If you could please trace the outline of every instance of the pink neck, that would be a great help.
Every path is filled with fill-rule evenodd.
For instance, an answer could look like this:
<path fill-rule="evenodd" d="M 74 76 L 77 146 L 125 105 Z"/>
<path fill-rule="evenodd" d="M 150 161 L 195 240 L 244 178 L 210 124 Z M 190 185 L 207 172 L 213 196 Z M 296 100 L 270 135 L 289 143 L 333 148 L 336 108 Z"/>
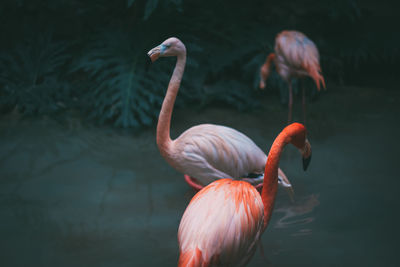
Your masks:
<path fill-rule="evenodd" d="M 272 62 L 275 61 L 275 55 L 274 53 L 270 53 L 267 58 L 265 62 L 263 67 L 265 68 L 265 73 L 263 73 L 264 78 L 263 76 L 264 81 L 266 81 L 270 73 L 271 69 Z"/>
<path fill-rule="evenodd" d="M 288 142 L 287 134 L 283 130 L 275 140 L 271 148 L 269 153 L 268 158 L 265 169 L 264 176 L 263 188 L 261 194 L 262 199 L 264 206 L 264 229 L 266 228 L 270 219 L 277 191 L 278 185 L 278 170 L 280 158 L 283 148 Z"/>
<path fill-rule="evenodd" d="M 274 53 L 270 53 L 267 58 L 265 63 L 267 66 L 269 70 L 270 68 L 272 63 L 275 59 L 275 55 Z"/>
<path fill-rule="evenodd" d="M 169 157 L 171 148 L 172 141 L 170 135 L 170 127 L 171 119 L 173 108 L 177 94 L 179 89 L 185 66 L 186 60 L 186 52 L 181 52 L 177 57 L 177 61 L 171 78 L 168 87 L 161 109 L 159 116 L 157 127 L 157 135 L 156 139 L 158 147 L 163 157 Z"/>

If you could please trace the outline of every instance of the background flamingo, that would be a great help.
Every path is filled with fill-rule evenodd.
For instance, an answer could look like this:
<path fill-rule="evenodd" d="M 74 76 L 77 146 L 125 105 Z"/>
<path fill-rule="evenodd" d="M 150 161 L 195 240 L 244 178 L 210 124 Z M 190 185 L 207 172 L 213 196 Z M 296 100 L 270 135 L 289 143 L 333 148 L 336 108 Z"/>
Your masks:
<path fill-rule="evenodd" d="M 204 188 L 194 196 L 184 213 L 179 227 L 178 238 L 180 249 L 180 255 L 178 266 L 244 266 L 250 259 L 254 253 L 258 242 L 270 219 L 277 191 L 278 179 L 278 166 L 281 154 L 285 145 L 291 143 L 301 151 L 303 158 L 303 167 L 305 171 L 311 159 L 311 147 L 306 136 L 306 129 L 302 124 L 294 123 L 284 129 L 275 140 L 270 150 L 265 168 L 263 186 L 261 196 L 248 182 L 225 179 L 221 179 L 212 183 Z"/>
<path fill-rule="evenodd" d="M 186 62 L 186 50 L 185 45 L 178 39 L 173 37 L 166 40 L 160 45 L 150 50 L 148 55 L 153 63 L 160 57 L 176 56 L 177 60 L 176 65 L 169 83 L 159 116 L 157 128 L 157 144 L 161 154 L 171 166 L 183 173 L 196 178 L 196 180 L 191 179 L 187 179 L 190 185 L 196 189 L 200 189 L 204 186 L 216 180 L 221 178 L 244 179 L 254 185 L 258 183 L 262 183 L 263 177 L 262 175 L 267 158 L 266 154 L 250 139 L 240 132 L 228 127 L 210 124 L 204 124 L 195 126 L 187 130 L 174 140 L 170 139 L 170 125 L 172 112 L 174 104 L 180 85 Z M 291 189 L 291 184 L 283 173 L 279 168 L 279 174 L 282 184 L 286 187 Z"/>
<path fill-rule="evenodd" d="M 260 73 L 261 77 L 259 87 L 261 88 L 265 88 L 267 79 L 269 75 L 272 61 L 275 63 L 276 69 L 279 75 L 288 83 L 289 89 L 288 114 L 288 123 L 290 123 L 292 119 L 292 106 L 293 102 L 292 85 L 292 78 L 300 78 L 308 76 L 314 80 L 319 91 L 321 82 L 324 89 L 325 87 L 325 83 L 324 78 L 321 74 L 321 70 L 319 60 L 319 54 L 316 45 L 306 36 L 302 33 L 297 31 L 283 31 L 278 34 L 275 40 L 275 45 L 274 49 L 275 53 L 270 53 L 261 68 Z M 303 85 L 302 87 L 303 120 L 306 121 L 306 110 L 305 89 Z"/>

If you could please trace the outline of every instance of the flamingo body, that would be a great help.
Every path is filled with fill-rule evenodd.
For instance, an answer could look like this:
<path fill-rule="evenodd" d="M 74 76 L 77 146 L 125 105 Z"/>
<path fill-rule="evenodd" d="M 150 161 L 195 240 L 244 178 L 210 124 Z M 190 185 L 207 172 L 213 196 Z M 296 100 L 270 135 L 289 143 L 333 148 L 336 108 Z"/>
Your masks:
<path fill-rule="evenodd" d="M 178 236 L 180 247 L 180 257 L 178 266 L 241 266 L 245 265 L 254 253 L 256 249 L 256 245 L 260 237 L 263 230 L 264 208 L 261 197 L 257 190 L 247 182 L 228 179 L 221 179 L 208 185 L 194 196 L 187 208 L 183 216 L 179 227 Z M 189 235 L 185 233 L 194 233 Z"/>
<path fill-rule="evenodd" d="M 169 164 L 179 171 L 192 177 L 195 177 L 200 184 L 200 186 L 204 186 L 215 180 L 223 178 L 240 179 L 245 179 L 253 184 L 262 182 L 262 176 L 267 157 L 253 141 L 243 134 L 231 128 L 212 124 L 206 124 L 195 126 L 189 129 L 176 139 L 172 140 L 170 136 L 170 126 L 172 113 L 174 104 L 181 82 L 186 62 L 186 49 L 183 43 L 178 39 L 173 37 L 166 40 L 160 45 L 150 50 L 148 54 L 151 60 L 154 61 L 161 57 L 176 56 L 177 60 L 161 109 L 159 116 L 157 128 L 157 144 L 161 154 Z M 292 186 L 284 174 L 280 169 L 280 177 L 284 186 L 289 188 Z M 260 175 L 258 179 L 249 178 L 250 173 Z"/>
<path fill-rule="evenodd" d="M 264 152 L 249 138 L 240 132 L 228 127 L 210 124 L 204 124 L 192 127 L 184 132 L 177 139 L 173 141 L 175 160 L 172 164 L 176 169 L 195 178 L 204 185 L 206 185 L 222 177 L 236 179 L 246 177 L 251 173 L 262 174 L 267 158 Z"/>
<path fill-rule="evenodd" d="M 314 79 L 314 80 L 319 91 L 321 82 L 324 88 L 325 86 L 324 77 L 320 74 L 321 70 L 319 62 L 319 53 L 315 44 L 306 36 L 303 33 L 295 31 L 284 31 L 277 35 L 275 43 L 275 53 L 276 55 L 275 62 L 279 75 L 287 81 L 289 81 L 291 77 L 302 77 L 309 76 Z"/>
<path fill-rule="evenodd" d="M 318 50 L 314 42 L 301 32 L 295 31 L 283 31 L 277 35 L 275 41 L 274 53 L 269 54 L 265 62 L 260 69 L 261 78 L 259 88 L 265 88 L 265 83 L 270 73 L 271 62 L 274 62 L 278 73 L 289 85 L 289 113 L 288 122 L 291 122 L 292 96 L 292 91 L 291 82 L 293 78 L 311 77 L 314 81 L 319 91 L 321 87 L 325 88 L 325 80 L 321 73 L 321 68 L 319 62 L 320 58 Z M 305 104 L 304 87 L 303 89 L 303 106 L 304 120 L 305 118 Z"/>
<path fill-rule="evenodd" d="M 311 158 L 311 147 L 307 139 L 305 127 L 298 123 L 293 123 L 284 129 L 275 140 L 270 150 L 264 173 L 263 188 L 261 194 L 251 185 L 247 182 L 228 179 L 221 179 L 213 182 L 197 193 L 192 199 L 182 217 L 178 232 L 178 237 L 180 252 L 178 266 L 182 267 L 233 266 L 244 266 L 252 257 L 256 249 L 256 245 L 267 226 L 272 213 L 278 186 L 278 167 L 281 154 L 285 145 L 291 143 L 299 149 L 303 156 L 303 168 L 306 169 Z"/>

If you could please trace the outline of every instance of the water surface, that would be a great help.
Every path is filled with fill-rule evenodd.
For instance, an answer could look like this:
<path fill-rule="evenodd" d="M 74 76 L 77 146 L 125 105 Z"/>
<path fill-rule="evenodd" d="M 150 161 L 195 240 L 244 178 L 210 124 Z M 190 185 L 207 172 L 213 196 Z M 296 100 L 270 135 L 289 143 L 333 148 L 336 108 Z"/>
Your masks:
<path fill-rule="evenodd" d="M 88 126 L 76 119 L 59 122 L 49 119 L 21 119 L 15 114 L 2 117 L 0 121 L 0 266 L 176 266 L 178 256 L 177 231 L 181 216 L 194 193 L 184 182 L 182 175 L 170 167 L 160 156 L 155 143 L 155 127 L 134 134 L 101 127 Z M 262 248 L 258 250 L 248 266 L 398 266 L 395 252 L 397 245 L 399 175 L 397 171 L 400 129 L 397 124 L 400 113 L 400 93 L 389 89 L 346 87 L 331 87 L 318 101 L 309 104 L 307 126 L 313 150 L 313 159 L 307 172 L 302 172 L 300 155 L 294 148 L 286 148 L 280 165 L 293 183 L 296 192 L 293 203 L 282 189 L 278 194 L 274 212 L 269 226 L 262 238 Z M 264 106 L 259 111 L 242 113 L 226 108 L 210 107 L 203 111 L 187 109 L 174 111 L 171 135 L 175 137 L 190 126 L 202 123 L 213 123 L 227 125 L 244 132 L 264 150 L 268 150 L 274 138 L 284 126 L 287 117 L 286 108 L 279 105 L 278 97 L 270 96 L 263 99 Z M 301 118 L 300 99 L 295 99 L 294 119 Z"/>

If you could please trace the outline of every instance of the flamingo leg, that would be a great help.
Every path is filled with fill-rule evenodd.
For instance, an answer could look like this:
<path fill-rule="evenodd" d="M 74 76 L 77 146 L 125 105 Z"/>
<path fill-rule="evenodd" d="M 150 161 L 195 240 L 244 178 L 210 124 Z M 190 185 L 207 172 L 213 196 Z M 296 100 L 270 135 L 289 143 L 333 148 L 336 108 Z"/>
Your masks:
<path fill-rule="evenodd" d="M 302 99 L 303 115 L 303 123 L 306 124 L 306 104 L 305 89 L 304 84 L 301 80 L 302 94 Z"/>
<path fill-rule="evenodd" d="M 265 263 L 268 263 L 269 262 L 266 257 L 264 253 L 264 249 L 262 244 L 262 240 L 260 239 L 258 242 L 260 253 L 262 258 Z"/>
<path fill-rule="evenodd" d="M 289 87 L 289 92 L 288 109 L 288 125 L 292 120 L 292 111 L 293 97 L 292 88 L 292 84 L 291 79 L 288 83 Z"/>

